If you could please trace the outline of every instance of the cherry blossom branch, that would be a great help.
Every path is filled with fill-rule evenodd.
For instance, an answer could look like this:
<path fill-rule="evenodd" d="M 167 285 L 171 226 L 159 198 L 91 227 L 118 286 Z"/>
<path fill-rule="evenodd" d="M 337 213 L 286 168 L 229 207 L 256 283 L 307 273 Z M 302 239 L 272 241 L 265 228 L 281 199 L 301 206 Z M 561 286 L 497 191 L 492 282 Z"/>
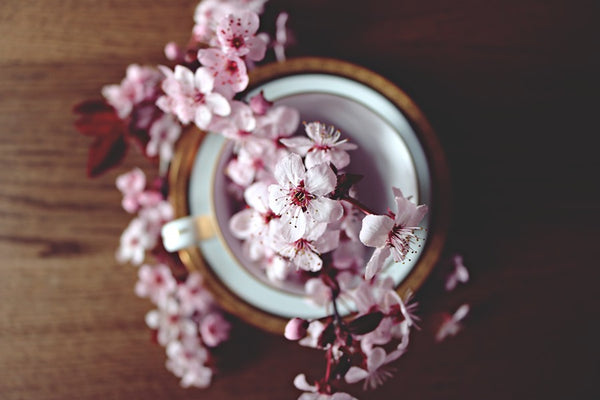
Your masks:
<path fill-rule="evenodd" d="M 371 210 L 357 199 L 349 196 L 347 196 L 340 199 L 350 204 L 362 212 L 366 215 L 368 215 L 377 214 Z"/>

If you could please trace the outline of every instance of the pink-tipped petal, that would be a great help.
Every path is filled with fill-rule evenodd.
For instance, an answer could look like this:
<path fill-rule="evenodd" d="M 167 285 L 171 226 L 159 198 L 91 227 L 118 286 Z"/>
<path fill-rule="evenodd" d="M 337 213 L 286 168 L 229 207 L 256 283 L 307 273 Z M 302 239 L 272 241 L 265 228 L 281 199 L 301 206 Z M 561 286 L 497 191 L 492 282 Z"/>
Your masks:
<path fill-rule="evenodd" d="M 394 220 L 387 216 L 383 215 L 366 215 L 362 222 L 362 227 L 359 234 L 360 241 L 367 246 L 372 247 L 379 247 L 384 246 L 388 238 L 388 235 L 394 225 Z"/>

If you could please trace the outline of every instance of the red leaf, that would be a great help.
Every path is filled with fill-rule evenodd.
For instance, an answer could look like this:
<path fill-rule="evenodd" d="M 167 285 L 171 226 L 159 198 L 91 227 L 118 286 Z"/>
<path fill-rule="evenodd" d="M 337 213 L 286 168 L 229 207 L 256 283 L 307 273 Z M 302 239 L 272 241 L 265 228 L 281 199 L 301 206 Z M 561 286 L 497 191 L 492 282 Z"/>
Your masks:
<path fill-rule="evenodd" d="M 384 314 L 380 311 L 376 311 L 371 313 L 360 316 L 353 320 L 347 325 L 348 329 L 351 333 L 359 335 L 363 335 L 373 331 L 377 328 L 384 316 Z"/>
<path fill-rule="evenodd" d="M 127 152 L 128 144 L 124 136 L 120 135 L 112 140 L 108 138 L 97 138 L 90 147 L 88 155 L 87 171 L 88 177 L 96 177 L 100 175 L 110 168 L 119 164 L 123 159 Z"/>
<path fill-rule="evenodd" d="M 75 114 L 80 114 L 80 118 L 75 121 L 75 128 L 83 135 L 97 137 L 112 137 L 113 141 L 118 136 L 123 136 L 126 132 L 126 125 L 118 116 L 115 109 L 103 100 L 89 100 L 76 105 L 73 110 Z"/>
<path fill-rule="evenodd" d="M 82 102 L 74 107 L 73 111 L 81 116 L 75 121 L 75 127 L 81 134 L 95 138 L 89 150 L 87 169 L 87 173 L 89 177 L 95 177 L 121 162 L 125 155 L 128 147 L 127 128 L 126 122 L 119 118 L 115 109 L 103 100 L 91 100 Z"/>

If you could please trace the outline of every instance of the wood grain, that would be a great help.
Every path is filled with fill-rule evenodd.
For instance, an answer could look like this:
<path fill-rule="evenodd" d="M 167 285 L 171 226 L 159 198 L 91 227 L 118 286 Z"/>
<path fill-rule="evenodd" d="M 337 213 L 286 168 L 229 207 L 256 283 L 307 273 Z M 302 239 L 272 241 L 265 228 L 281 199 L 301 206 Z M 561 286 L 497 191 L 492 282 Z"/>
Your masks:
<path fill-rule="evenodd" d="M 472 271 L 472 283 L 450 294 L 442 294 L 439 280 L 431 279 L 419 294 L 424 324 L 407 356 L 396 364 L 396 377 L 385 386 L 360 398 L 470 399 L 597 398 L 600 355 L 597 300 L 600 208 L 597 176 L 600 165 L 594 140 L 597 135 L 598 7 L 597 1 L 411 1 L 273 0 L 266 13 L 272 17 L 278 9 L 289 10 L 298 45 L 290 50 L 291 56 L 322 55 L 348 60 L 377 71 L 410 93 L 432 121 L 447 153 L 452 177 L 454 215 L 447 251 L 461 251 Z M 55 0 L 35 1 L 3 0 L 0 9 L 0 399 L 144 399 L 204 398 L 285 399 L 298 397 L 291 381 L 299 371 L 316 376 L 322 368 L 320 352 L 307 351 L 280 338 L 240 325 L 234 340 L 220 351 L 222 372 L 207 391 L 180 389 L 176 378 L 164 369 L 164 351 L 151 343 L 142 317 L 152 306 L 132 294 L 137 271 L 113 261 L 119 235 L 130 218 L 119 208 L 119 195 L 113 184 L 116 175 L 135 165 L 148 165 L 132 150 L 123 166 L 91 181 L 84 176 L 89 140 L 75 133 L 71 106 L 84 99 L 98 97 L 101 85 L 120 81 L 128 63 L 163 63 L 162 48 L 167 41 L 186 42 L 196 1 L 188 0 Z M 452 310 L 465 301 L 474 306 L 465 332 L 441 345 L 433 345 L 432 336 L 441 312 Z"/>

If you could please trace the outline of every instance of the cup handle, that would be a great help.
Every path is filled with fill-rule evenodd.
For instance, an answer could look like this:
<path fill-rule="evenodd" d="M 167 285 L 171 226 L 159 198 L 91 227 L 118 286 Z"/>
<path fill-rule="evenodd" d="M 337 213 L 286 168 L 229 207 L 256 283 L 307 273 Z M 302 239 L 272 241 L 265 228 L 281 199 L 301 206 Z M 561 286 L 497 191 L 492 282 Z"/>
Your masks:
<path fill-rule="evenodd" d="M 164 247 L 169 252 L 173 252 L 194 245 L 199 241 L 209 239 L 215 236 L 215 231 L 213 219 L 210 215 L 204 215 L 200 216 L 188 216 L 171 221 L 165 224 L 162 228 L 161 233 Z"/>

